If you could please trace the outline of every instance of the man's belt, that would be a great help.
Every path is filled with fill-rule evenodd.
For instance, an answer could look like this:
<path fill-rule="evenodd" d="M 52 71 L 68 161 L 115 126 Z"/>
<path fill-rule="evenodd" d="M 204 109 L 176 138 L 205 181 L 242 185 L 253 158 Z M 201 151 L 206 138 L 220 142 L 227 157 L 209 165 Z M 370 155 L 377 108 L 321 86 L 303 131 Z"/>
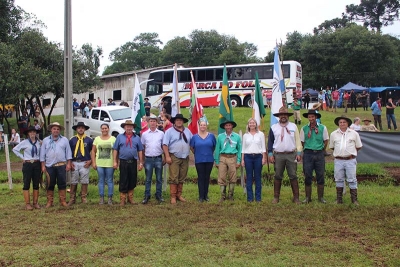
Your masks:
<path fill-rule="evenodd" d="M 318 153 L 316 152 L 321 152 L 324 150 L 316 150 L 308 149 L 304 149 L 305 153 L 307 150 L 307 152 L 311 152 Z"/>
<path fill-rule="evenodd" d="M 39 160 L 36 160 L 32 159 L 30 160 L 24 160 L 24 163 L 32 163 L 39 162 Z"/>
<path fill-rule="evenodd" d="M 292 150 L 294 151 L 282 152 L 280 152 L 274 151 L 274 154 L 290 154 L 295 153 L 296 150 Z"/>
<path fill-rule="evenodd" d="M 66 165 L 66 162 L 59 162 L 57 163 L 52 165 L 51 167 L 57 167 Z"/>
<path fill-rule="evenodd" d="M 163 156 L 161 155 L 157 156 L 144 156 L 147 158 L 160 158 Z"/>
<path fill-rule="evenodd" d="M 344 160 L 348 160 L 353 159 L 356 157 L 353 155 L 346 157 L 335 157 L 335 159 Z"/>
<path fill-rule="evenodd" d="M 232 158 L 236 156 L 236 154 L 231 154 L 221 153 L 220 155 L 221 157 Z"/>
<path fill-rule="evenodd" d="M 137 160 L 128 160 L 120 159 L 121 162 L 129 163 L 133 163 Z"/>

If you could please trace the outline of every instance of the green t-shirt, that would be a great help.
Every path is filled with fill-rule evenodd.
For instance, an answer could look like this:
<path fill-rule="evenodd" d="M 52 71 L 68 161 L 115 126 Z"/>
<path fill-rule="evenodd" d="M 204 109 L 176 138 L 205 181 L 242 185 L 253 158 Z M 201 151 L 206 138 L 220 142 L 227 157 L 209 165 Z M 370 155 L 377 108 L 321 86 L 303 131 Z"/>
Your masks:
<path fill-rule="evenodd" d="M 113 167 L 113 146 L 116 140 L 116 138 L 112 136 L 107 140 L 102 140 L 99 136 L 94 139 L 93 145 L 96 146 L 97 151 L 96 156 L 96 165 L 99 167 Z"/>

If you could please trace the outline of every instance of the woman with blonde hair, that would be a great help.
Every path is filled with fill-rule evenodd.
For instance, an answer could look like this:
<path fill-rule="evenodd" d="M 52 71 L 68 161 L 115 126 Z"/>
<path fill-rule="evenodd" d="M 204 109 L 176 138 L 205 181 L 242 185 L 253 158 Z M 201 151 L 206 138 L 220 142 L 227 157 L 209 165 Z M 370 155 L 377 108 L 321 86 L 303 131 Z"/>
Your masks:
<path fill-rule="evenodd" d="M 253 180 L 255 184 L 255 200 L 260 203 L 261 199 L 261 193 L 262 187 L 261 182 L 262 170 L 262 166 L 266 163 L 267 157 L 266 150 L 265 137 L 264 133 L 258 130 L 258 124 L 254 118 L 249 118 L 246 129 L 248 131 L 243 135 L 242 144 L 242 158 L 241 165 L 245 167 L 247 179 L 246 178 L 247 201 L 251 203 L 254 199 L 253 190 Z"/>

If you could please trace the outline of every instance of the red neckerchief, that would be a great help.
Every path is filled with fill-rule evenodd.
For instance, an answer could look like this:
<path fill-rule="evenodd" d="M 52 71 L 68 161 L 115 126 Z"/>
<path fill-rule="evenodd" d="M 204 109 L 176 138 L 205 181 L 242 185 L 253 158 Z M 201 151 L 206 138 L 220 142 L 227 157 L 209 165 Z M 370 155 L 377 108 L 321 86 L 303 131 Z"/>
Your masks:
<path fill-rule="evenodd" d="M 380 101 L 379 103 L 377 103 L 379 110 L 382 110 Z"/>
<path fill-rule="evenodd" d="M 178 139 L 182 139 L 183 137 L 183 139 L 187 144 L 187 141 L 188 143 L 187 138 L 184 132 L 185 128 L 184 127 L 182 131 L 178 129 L 174 126 L 173 127 L 176 131 L 180 133 L 180 138 Z"/>
<path fill-rule="evenodd" d="M 312 127 L 310 123 L 309 128 L 308 136 L 309 140 L 311 138 L 311 134 L 314 129 L 316 135 L 317 133 L 318 135 L 318 125 L 317 123 L 313 126 Z"/>
<path fill-rule="evenodd" d="M 125 133 L 126 139 L 126 143 L 125 144 L 127 147 L 129 143 L 130 145 L 131 149 L 132 147 L 132 137 L 136 134 L 133 133 L 132 135 L 128 135 Z"/>
<path fill-rule="evenodd" d="M 281 141 L 283 141 L 285 129 L 286 131 L 290 136 L 290 132 L 287 127 L 288 123 L 285 123 L 287 124 L 283 126 L 284 125 L 280 124 L 281 128 L 282 126 L 281 131 Z"/>

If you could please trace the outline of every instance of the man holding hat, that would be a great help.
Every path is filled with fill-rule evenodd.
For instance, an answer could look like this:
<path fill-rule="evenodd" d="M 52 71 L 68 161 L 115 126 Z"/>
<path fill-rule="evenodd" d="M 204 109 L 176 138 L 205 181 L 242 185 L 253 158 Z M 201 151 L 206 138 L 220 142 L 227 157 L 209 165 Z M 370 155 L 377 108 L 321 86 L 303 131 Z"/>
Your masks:
<path fill-rule="evenodd" d="M 282 106 L 277 113 L 272 114 L 279 118 L 279 122 L 271 126 L 268 139 L 268 151 L 269 161 L 274 164 L 275 171 L 274 184 L 274 198 L 272 202 L 274 204 L 279 202 L 280 193 L 283 177 L 283 173 L 286 168 L 290 181 L 293 194 L 293 202 L 300 205 L 299 196 L 299 187 L 296 173 L 297 169 L 297 162 L 301 162 L 301 152 L 302 148 L 297 127 L 294 123 L 289 122 L 289 116 L 293 115 L 293 113 L 289 113 L 286 107 Z"/>
<path fill-rule="evenodd" d="M 169 164 L 169 171 L 170 199 L 171 204 L 176 204 L 177 200 L 183 202 L 187 201 L 182 197 L 183 185 L 187 175 L 189 164 L 190 142 L 192 135 L 191 131 L 187 128 L 184 127 L 184 123 L 188 122 L 188 118 L 184 118 L 182 114 L 175 114 L 177 115 L 170 120 L 173 126 L 165 132 L 163 140 L 163 148 L 166 163 Z"/>
<path fill-rule="evenodd" d="M 229 184 L 228 199 L 230 200 L 234 200 L 234 189 L 236 184 L 237 176 L 237 168 L 240 167 L 242 154 L 242 141 L 240 135 L 232 131 L 238 125 L 233 121 L 226 121 L 220 124 L 220 128 L 225 129 L 225 132 L 218 135 L 214 155 L 215 160 L 215 164 L 218 169 L 218 184 L 220 185 L 221 197 L 219 202 L 223 202 L 226 198 L 226 188 Z"/>
<path fill-rule="evenodd" d="M 121 127 L 124 128 L 125 132 L 118 135 L 113 147 L 114 169 L 117 169 L 119 165 L 120 175 L 119 189 L 120 195 L 120 206 L 124 206 L 127 200 L 129 204 L 134 204 L 134 189 L 137 184 L 137 171 L 143 170 L 143 153 L 142 155 L 143 148 L 140 137 L 135 134 L 134 129 L 137 126 L 130 120 L 126 120 L 126 122 L 121 124 Z M 139 162 L 139 168 L 138 165 L 138 160 Z"/>
<path fill-rule="evenodd" d="M 300 138 L 303 148 L 303 170 L 305 177 L 305 188 L 306 198 L 302 203 L 307 203 L 311 202 L 313 172 L 315 171 L 317 183 L 318 202 L 325 203 L 324 197 L 324 186 L 325 164 L 325 156 L 324 154 L 329 138 L 327 127 L 317 122 L 317 118 L 321 118 L 321 114 L 317 113 L 316 110 L 308 110 L 308 112 L 302 115 L 309 120 L 309 123 L 301 128 L 300 133 Z"/>
<path fill-rule="evenodd" d="M 58 122 L 54 122 L 47 126 L 51 133 L 48 137 L 44 138 L 42 144 L 40 152 L 40 157 L 42 172 L 45 173 L 48 179 L 47 200 L 46 208 L 52 207 L 53 203 L 55 186 L 57 183 L 59 194 L 60 204 L 65 207 L 67 206 L 66 199 L 66 172 L 71 170 L 71 164 L 72 154 L 68 139 L 60 134 L 60 131 L 64 129 Z"/>
<path fill-rule="evenodd" d="M 333 156 L 335 157 L 334 164 L 334 175 L 336 184 L 337 200 L 338 205 L 343 203 L 342 195 L 343 197 L 344 182 L 346 178 L 349 186 L 352 203 L 358 206 L 357 193 L 357 188 L 356 167 L 357 163 L 356 159 L 357 153 L 362 147 L 361 139 L 357 132 L 348 127 L 353 123 L 350 119 L 344 116 L 340 116 L 334 120 L 335 124 L 339 126 L 339 128 L 331 133 L 330 138 L 329 146 L 333 151 Z"/>
<path fill-rule="evenodd" d="M 70 194 L 70 198 L 68 206 L 75 204 L 76 199 L 76 195 L 78 183 L 81 183 L 81 199 L 82 203 L 87 203 L 87 196 L 89 180 L 89 174 L 91 162 L 91 152 L 93 144 L 93 139 L 85 135 L 85 131 L 87 131 L 90 127 L 83 122 L 78 122 L 77 125 L 72 126 L 72 129 L 78 133 L 71 138 L 69 142 L 72 153 L 72 172 Z"/>
<path fill-rule="evenodd" d="M 22 170 L 23 176 L 23 193 L 26 206 L 26 210 L 40 209 L 38 202 L 39 194 L 39 183 L 41 176 L 41 167 L 39 158 L 39 154 L 41 145 L 40 141 L 37 139 L 36 135 L 37 133 L 35 128 L 32 126 L 25 131 L 27 138 L 13 148 L 13 153 L 23 160 L 23 166 Z M 29 190 L 31 181 L 32 181 L 33 193 L 33 206 L 30 205 L 30 195 Z M 23 150 L 23 154 L 21 154 L 20 150 Z"/>
<path fill-rule="evenodd" d="M 150 102 L 149 104 L 149 98 L 145 97 L 147 98 L 144 98 L 145 103 L 144 101 L 144 103 L 145 113 L 148 118 L 150 116 L 151 104 Z"/>
<path fill-rule="evenodd" d="M 158 202 L 164 202 L 164 199 L 162 197 L 162 169 L 165 162 L 163 159 L 163 150 L 162 145 L 164 136 L 164 132 L 157 129 L 157 124 L 158 120 L 155 115 L 151 115 L 148 120 L 149 129 L 141 135 L 141 141 L 144 147 L 145 161 L 144 168 L 145 166 L 145 173 L 146 177 L 145 186 L 144 198 L 141 204 L 147 204 L 151 197 L 151 187 L 153 171 L 155 172 L 156 178 L 156 190 L 155 197 Z"/>

